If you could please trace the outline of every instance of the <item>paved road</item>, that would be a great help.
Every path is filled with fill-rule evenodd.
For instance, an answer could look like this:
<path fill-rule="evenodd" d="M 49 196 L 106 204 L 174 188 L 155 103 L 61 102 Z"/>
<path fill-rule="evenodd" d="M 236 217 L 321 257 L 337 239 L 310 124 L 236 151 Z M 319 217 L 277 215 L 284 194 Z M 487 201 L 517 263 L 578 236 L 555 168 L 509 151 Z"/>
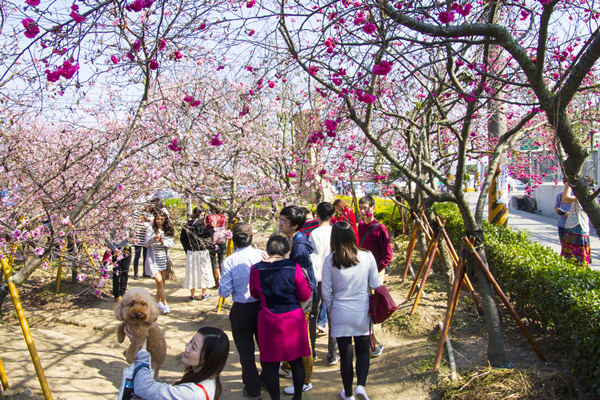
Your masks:
<path fill-rule="evenodd" d="M 516 210 L 512 208 L 509 211 L 509 226 L 516 229 L 522 230 L 526 230 L 530 232 L 529 240 L 548 246 L 558 253 L 560 253 L 560 247 L 556 222 L 557 218 L 551 218 L 537 214 Z M 600 240 L 595 234 L 591 234 L 590 237 L 591 244 L 592 262 L 591 268 L 600 271 Z M 475 208 L 479 193 L 468 193 L 468 199 L 473 208 Z M 513 191 L 512 196 L 522 195 L 525 193 L 518 191 Z"/>

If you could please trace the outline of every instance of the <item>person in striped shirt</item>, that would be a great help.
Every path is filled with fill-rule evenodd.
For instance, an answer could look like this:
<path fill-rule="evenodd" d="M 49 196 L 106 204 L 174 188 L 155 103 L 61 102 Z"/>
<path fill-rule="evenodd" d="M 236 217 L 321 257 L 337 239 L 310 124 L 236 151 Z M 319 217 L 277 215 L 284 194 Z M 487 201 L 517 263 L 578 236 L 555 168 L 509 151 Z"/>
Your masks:
<path fill-rule="evenodd" d="M 147 255 L 147 249 L 144 247 L 146 232 L 152 221 L 151 206 L 145 206 L 143 210 L 137 210 L 133 212 L 134 222 L 134 228 L 133 226 L 134 236 L 132 242 L 134 253 L 133 265 L 134 271 L 134 279 L 140 279 L 138 272 L 138 268 L 140 259 L 143 253 L 142 266 L 144 266 Z"/>

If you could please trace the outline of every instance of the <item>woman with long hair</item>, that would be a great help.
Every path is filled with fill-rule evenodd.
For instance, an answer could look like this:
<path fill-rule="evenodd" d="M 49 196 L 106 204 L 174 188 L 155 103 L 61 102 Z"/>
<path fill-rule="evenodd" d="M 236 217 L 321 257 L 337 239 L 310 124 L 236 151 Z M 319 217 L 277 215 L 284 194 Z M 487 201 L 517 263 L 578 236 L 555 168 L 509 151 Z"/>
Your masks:
<path fill-rule="evenodd" d="M 307 322 L 300 302 L 306 302 L 312 295 L 309 281 L 298 264 L 287 259 L 292 247 L 292 240 L 284 231 L 275 231 L 270 237 L 267 243 L 266 250 L 268 258 L 252 266 L 250 276 L 250 293 L 252 297 L 259 299 L 261 308 L 258 315 L 258 342 L 261 362 L 267 388 L 272 400 L 280 400 L 279 370 L 280 362 L 288 361 L 291 367 L 294 391 L 293 400 L 301 400 L 306 372 L 303 361 L 303 357 L 309 357 L 311 353 L 307 332 Z"/>
<path fill-rule="evenodd" d="M 331 254 L 325 258 L 322 274 L 322 297 L 329 313 L 331 324 L 331 336 L 337 339 L 340 357 L 340 370 L 344 387 L 340 390 L 342 399 L 353 399 L 353 393 L 352 387 L 354 376 L 352 338 L 356 354 L 356 373 L 357 377 L 356 398 L 362 400 L 369 400 L 365 388 L 370 362 L 370 318 L 368 314 L 369 308 L 369 289 L 374 290 L 380 286 L 379 276 L 376 261 L 370 252 L 357 246 L 354 231 L 348 222 L 340 221 L 333 226 L 331 236 Z"/>
<path fill-rule="evenodd" d="M 145 265 L 145 269 L 148 274 L 154 277 L 157 287 L 157 295 L 158 307 L 164 314 L 168 314 L 170 310 L 166 299 L 165 284 L 167 277 L 167 262 L 169 259 L 169 248 L 174 247 L 174 229 L 169 218 L 168 212 L 164 207 L 156 212 L 153 223 L 147 228 L 145 247 L 148 248 L 148 252 Z"/>
<path fill-rule="evenodd" d="M 584 266 L 588 266 L 591 262 L 591 251 L 589 233 L 589 219 L 586 213 L 582 208 L 580 203 L 574 195 L 571 188 L 565 179 L 565 189 L 562 195 L 561 202 L 567 204 L 572 204 L 565 225 L 565 234 L 562 242 L 561 251 L 561 255 L 566 258 L 574 258 Z M 592 178 L 584 175 L 583 179 L 585 179 L 589 187 L 593 189 L 594 182 Z"/>
<path fill-rule="evenodd" d="M 173 385 L 161 383 L 154 381 L 149 369 L 150 361 L 150 354 L 146 349 L 146 342 L 143 343 L 142 348 L 137 354 L 135 363 L 137 372 L 134 377 L 134 394 L 146 400 L 218 400 L 222 392 L 222 387 L 220 381 L 220 375 L 226 364 L 229 351 L 229 338 L 221 329 L 213 327 L 201 327 L 187 344 L 181 360 L 186 367 L 182 378 Z"/>
<path fill-rule="evenodd" d="M 339 221 L 345 221 L 349 223 L 354 231 L 358 246 L 358 237 L 357 222 L 356 217 L 353 210 L 349 207 L 345 201 L 341 199 L 336 199 L 333 203 L 336 213 L 334 217 L 332 218 L 331 223 L 334 224 Z"/>

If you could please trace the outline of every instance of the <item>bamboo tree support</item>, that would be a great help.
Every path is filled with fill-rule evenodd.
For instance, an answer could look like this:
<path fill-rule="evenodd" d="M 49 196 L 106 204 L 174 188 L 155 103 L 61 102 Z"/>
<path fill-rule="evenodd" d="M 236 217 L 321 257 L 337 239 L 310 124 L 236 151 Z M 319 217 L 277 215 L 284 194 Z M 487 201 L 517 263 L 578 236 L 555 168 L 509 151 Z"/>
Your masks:
<path fill-rule="evenodd" d="M 449 253 L 454 262 L 455 271 L 458 268 L 459 258 L 453 245 L 445 229 L 445 221 L 441 220 L 439 216 L 435 219 L 441 227 L 442 221 L 444 226 L 441 231 L 445 241 L 449 250 Z M 465 286 L 469 292 L 476 306 L 479 315 L 485 315 L 483 308 L 480 303 L 476 293 L 472 284 L 468 276 L 465 271 L 464 281 L 463 282 Z"/>
<path fill-rule="evenodd" d="M 435 257 L 433 254 L 437 251 L 439 244 L 440 240 L 442 236 L 440 231 L 438 231 L 430 254 L 429 261 L 423 275 L 423 278 L 418 290 L 410 315 L 413 315 L 416 311 L 421 297 L 430 271 Z M 441 227 L 443 230 L 443 225 Z"/>
<path fill-rule="evenodd" d="M 403 235 L 406 235 L 406 227 L 407 219 L 405 215 L 405 211 L 403 207 L 400 208 L 400 209 L 402 221 L 402 229 Z"/>
<path fill-rule="evenodd" d="M 82 247 L 84 250 L 90 262 L 93 267 L 95 272 L 97 272 L 97 268 L 95 263 L 88 250 L 87 247 L 83 241 L 82 242 Z"/>
<path fill-rule="evenodd" d="M 13 301 L 14 307 L 22 329 L 36 373 L 46 400 L 52 400 L 52 398 L 49 387 L 42 368 L 31 334 L 15 285 L 12 281 L 12 276 L 11 269 L 7 263 L 6 258 L 2 257 L 0 261 L 8 286 L 11 297 Z"/>
<path fill-rule="evenodd" d="M 226 257 L 229 257 L 233 252 L 233 243 L 232 239 L 228 239 L 227 242 L 227 248 Z M 222 297 L 219 297 L 219 299 L 217 309 L 217 313 L 220 313 L 223 305 L 225 303 L 226 299 Z M 234 220 L 228 227 L 229 230 L 232 230 L 233 228 L 239 221 L 238 219 L 234 219 Z M 251 210 L 250 217 L 251 218 L 252 216 L 252 212 Z"/>
<path fill-rule="evenodd" d="M 413 224 L 411 237 L 408 244 L 407 248 L 407 252 L 404 271 L 402 281 L 404 284 L 410 265 L 411 261 L 413 252 L 416 246 L 416 237 L 419 226 L 415 221 Z"/>
<path fill-rule="evenodd" d="M 516 312 L 510 303 L 508 299 L 495 279 L 476 251 L 475 247 L 471 243 L 466 237 L 463 237 L 463 242 L 468 250 L 476 261 L 476 263 L 485 275 L 504 304 L 531 346 L 541 360 L 547 363 L 546 359 L 529 333 Z"/>
<path fill-rule="evenodd" d="M 63 262 L 63 258 L 62 255 L 61 255 L 58 267 L 56 281 L 57 281 L 56 292 L 57 293 L 59 293 L 60 289 L 62 273 Z"/>
<path fill-rule="evenodd" d="M 2 385 L 2 389 L 5 391 L 9 389 L 10 388 L 8 382 L 6 374 L 1 358 L 0 359 L 0 380 Z"/>
<path fill-rule="evenodd" d="M 430 257 L 437 241 L 433 240 L 429 244 L 426 253 L 422 259 L 419 269 L 416 274 L 412 285 L 407 296 L 407 298 L 409 301 L 416 289 L 421 275 L 425 267 L 426 262 Z"/>
<path fill-rule="evenodd" d="M 463 245 L 461 251 L 453 285 L 441 333 L 440 338 L 438 343 L 438 347 L 434 364 L 434 370 L 439 369 L 443 353 L 445 342 L 453 316 L 455 310 L 457 305 L 460 292 L 462 285 L 462 279 L 465 273 L 466 267 L 464 263 L 464 259 L 466 255 L 466 250 Z"/>

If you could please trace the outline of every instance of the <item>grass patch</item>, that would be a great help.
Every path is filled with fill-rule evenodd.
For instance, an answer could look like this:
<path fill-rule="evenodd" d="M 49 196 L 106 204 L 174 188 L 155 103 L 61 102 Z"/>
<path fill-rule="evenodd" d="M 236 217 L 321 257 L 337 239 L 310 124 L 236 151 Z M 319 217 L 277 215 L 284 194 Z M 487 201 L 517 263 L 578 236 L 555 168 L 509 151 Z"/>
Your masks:
<path fill-rule="evenodd" d="M 442 400 L 489 400 L 512 399 L 543 400 L 557 400 L 584 399 L 591 398 L 582 396 L 575 381 L 571 377 L 556 372 L 550 373 L 543 373 L 535 370 L 503 369 L 494 369 L 490 367 L 481 367 L 470 371 L 462 371 L 462 377 L 455 381 L 447 381 L 439 384 L 438 391 L 443 395 Z"/>

